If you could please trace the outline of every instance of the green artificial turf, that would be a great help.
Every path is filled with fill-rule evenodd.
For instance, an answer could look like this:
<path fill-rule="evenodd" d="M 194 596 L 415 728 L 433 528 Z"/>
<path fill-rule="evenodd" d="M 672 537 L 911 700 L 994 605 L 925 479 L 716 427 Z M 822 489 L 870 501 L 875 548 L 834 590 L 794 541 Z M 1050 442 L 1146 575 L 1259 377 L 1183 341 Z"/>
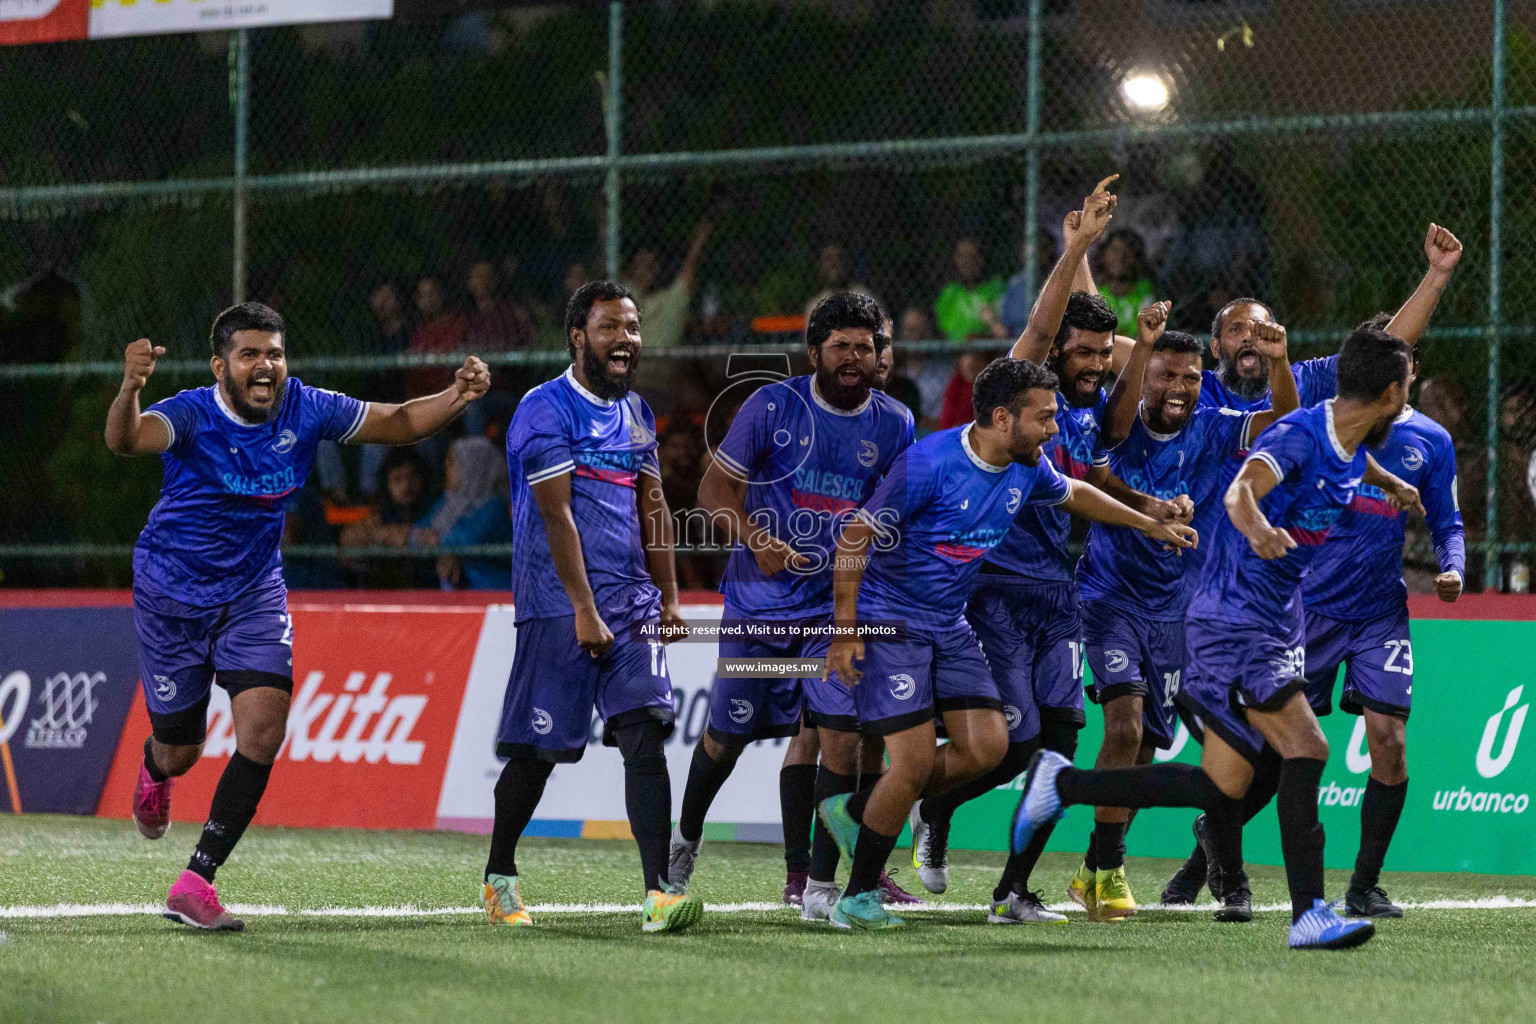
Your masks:
<path fill-rule="evenodd" d="M 225 903 L 287 907 L 287 916 L 249 915 L 244 934 L 201 934 L 151 915 L 0 919 L 0 1022 L 207 1021 L 219 1022 L 492 1021 L 1007 1021 L 1262 1022 L 1394 1020 L 1474 1022 L 1528 1020 L 1536 975 L 1536 909 L 1411 909 L 1406 919 L 1382 923 L 1377 939 L 1352 952 L 1292 953 L 1285 948 L 1285 913 L 1261 913 L 1251 925 L 1216 925 L 1205 912 L 1145 911 L 1123 925 L 1089 924 L 1077 913 L 1066 926 L 987 927 L 983 910 L 906 912 L 907 929 L 873 936 L 802 924 L 790 908 L 709 914 L 686 934 L 642 936 L 637 913 L 538 913 L 534 929 L 494 929 L 480 915 L 304 917 L 303 909 L 379 907 L 460 908 L 476 904 L 486 839 L 447 833 L 328 831 L 255 828 L 218 879 Z M 159 902 L 183 865 L 196 833 L 182 824 L 157 843 L 145 842 L 127 822 L 48 816 L 0 817 L 0 907 Z M 518 853 L 528 903 L 639 903 L 638 858 L 631 842 L 527 839 Z M 766 845 L 709 843 L 692 887 L 714 905 L 777 901 L 784 876 L 779 850 Z M 1382 883 L 1399 900 L 1536 899 L 1536 878 L 1389 873 Z M 987 900 L 1003 855 L 955 852 L 946 904 L 979 904 Z M 1154 900 L 1176 863 L 1131 857 L 1129 876 L 1142 902 Z M 1049 853 L 1034 876 L 1050 903 L 1061 902 L 1074 859 Z M 1284 900 L 1281 870 L 1252 869 L 1255 903 Z M 1329 894 L 1339 896 L 1347 877 L 1330 871 Z M 917 887 L 909 867 L 897 879 Z"/>

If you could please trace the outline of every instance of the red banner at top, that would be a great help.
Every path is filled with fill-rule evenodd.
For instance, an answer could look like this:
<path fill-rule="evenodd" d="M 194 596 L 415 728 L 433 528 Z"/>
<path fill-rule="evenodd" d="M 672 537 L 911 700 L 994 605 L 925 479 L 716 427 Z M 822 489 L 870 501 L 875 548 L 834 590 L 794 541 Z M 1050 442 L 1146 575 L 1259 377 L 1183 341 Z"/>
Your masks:
<path fill-rule="evenodd" d="M 0 0 L 0 44 L 9 45 L 61 41 L 87 38 L 89 25 L 89 0 Z"/>

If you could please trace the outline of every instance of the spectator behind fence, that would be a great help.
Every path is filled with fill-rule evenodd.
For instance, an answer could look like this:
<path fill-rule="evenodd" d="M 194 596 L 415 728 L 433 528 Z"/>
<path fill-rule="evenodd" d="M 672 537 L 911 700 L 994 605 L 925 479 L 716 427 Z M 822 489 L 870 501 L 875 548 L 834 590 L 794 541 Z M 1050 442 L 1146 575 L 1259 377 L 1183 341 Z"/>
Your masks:
<path fill-rule="evenodd" d="M 648 346 L 672 347 L 681 344 L 688 321 L 692 295 L 704 249 L 712 230 L 712 223 L 706 219 L 701 221 L 694 230 L 688 251 L 675 279 L 665 287 L 659 287 L 662 269 L 661 259 L 654 248 L 644 246 L 635 252 L 628 265 L 626 276 L 622 281 L 636 297 L 642 318 L 644 343 Z"/>
<path fill-rule="evenodd" d="M 313 589 L 342 589 L 350 586 L 348 575 L 340 564 L 330 557 L 301 558 L 289 553 L 293 545 L 331 546 L 336 543 L 335 532 L 327 520 L 319 482 L 313 476 L 292 496 L 286 508 L 281 539 L 283 552 L 282 573 L 285 583 L 290 590 Z"/>
<path fill-rule="evenodd" d="M 966 424 L 974 420 L 974 409 L 972 395 L 973 384 L 981 369 L 987 365 L 988 357 L 980 352 L 968 351 L 961 354 L 956 362 L 955 369 L 945 393 L 943 409 L 938 428 L 945 429 Z"/>
<path fill-rule="evenodd" d="M 1007 337 L 1015 338 L 1022 333 L 1027 325 L 1033 302 L 1033 297 L 1026 288 L 1026 271 L 1022 269 L 1008 280 L 999 308 L 999 315 L 1004 324 Z M 1059 256 L 1056 238 L 1042 226 L 1037 233 L 1036 246 L 1036 282 L 1037 290 L 1056 262 Z"/>
<path fill-rule="evenodd" d="M 657 454 L 667 505 L 680 527 L 676 534 L 676 561 L 680 585 L 687 589 L 712 589 L 716 582 L 716 556 L 696 553 L 694 547 L 712 542 L 701 518 L 688 513 L 698 507 L 697 492 L 703 473 L 703 452 L 702 427 L 688 418 L 677 417 L 659 436 Z"/>
<path fill-rule="evenodd" d="M 850 266 L 844 246 L 833 241 L 823 245 L 818 252 L 816 270 L 820 289 L 805 306 L 806 317 L 822 299 L 835 292 L 850 291 L 876 298 L 870 288 L 865 284 L 853 281 Z"/>
<path fill-rule="evenodd" d="M 534 344 L 535 328 L 533 317 L 526 307 L 503 293 L 502 283 L 494 263 L 488 260 L 479 260 L 470 267 L 466 280 L 466 289 L 473 304 L 467 319 L 466 335 L 468 347 L 479 353 L 529 349 Z"/>
<path fill-rule="evenodd" d="M 513 535 L 506 485 L 508 476 L 501 452 L 486 437 L 464 437 L 451 444 L 445 464 L 445 492 L 410 534 L 410 544 L 448 547 L 510 543 Z M 442 589 L 510 590 L 510 557 L 482 557 L 445 555 L 438 557 L 435 570 Z"/>
<path fill-rule="evenodd" d="M 463 313 L 448 308 L 441 280 L 433 275 L 425 275 L 417 282 L 415 293 L 418 320 L 412 333 L 409 351 L 413 354 L 455 353 L 465 350 L 468 319 Z M 450 386 L 455 369 L 450 366 L 413 368 L 407 375 L 408 390 L 413 394 L 433 393 Z"/>
<path fill-rule="evenodd" d="M 393 280 L 385 280 L 376 285 L 369 297 L 369 305 L 374 329 L 363 341 L 364 352 L 394 355 L 406 352 L 411 344 L 411 327 L 400 287 Z M 363 445 L 359 452 L 359 492 L 366 498 L 372 498 L 376 492 L 380 469 L 390 449 L 384 445 Z M 373 386 L 380 402 L 404 402 L 408 396 L 404 373 L 397 369 L 391 369 L 375 376 Z M 332 484 L 322 478 L 329 490 Z"/>
<path fill-rule="evenodd" d="M 973 339 L 1002 338 L 1008 333 L 998 314 L 997 304 L 1004 291 L 1003 281 L 996 276 L 983 280 L 984 260 L 979 244 L 974 238 L 966 237 L 958 240 L 953 253 L 953 263 L 959 279 L 946 284 L 935 303 L 935 319 L 940 333 L 951 342 L 960 343 Z"/>
<path fill-rule="evenodd" d="M 897 371 L 898 361 L 904 364 L 906 361 L 904 356 L 898 359 L 894 346 L 887 344 L 881 351 L 877 359 L 876 375 L 871 385 L 906 405 L 912 413 L 915 421 L 920 421 L 922 417 L 920 393 L 916 384 L 911 378 Z"/>
<path fill-rule="evenodd" d="M 1135 338 L 1138 312 L 1156 301 L 1157 286 L 1150 276 L 1144 242 L 1134 230 L 1123 228 L 1109 232 L 1098 250 L 1094 272 L 1099 292 L 1116 316 L 1118 334 Z"/>
<path fill-rule="evenodd" d="M 342 548 L 379 547 L 403 548 L 408 545 L 413 527 L 425 514 L 431 503 L 431 470 L 425 458 L 411 447 L 389 448 L 377 472 L 374 508 L 365 518 L 344 528 L 339 536 Z M 384 558 L 358 562 L 360 584 L 367 588 L 385 589 L 406 588 L 429 588 L 436 585 L 436 576 L 425 558 Z"/>
<path fill-rule="evenodd" d="M 953 356 L 946 354 L 926 353 L 920 356 L 909 356 L 908 367 L 920 393 L 921 411 L 916 424 L 920 432 L 934 430 L 941 418 L 946 390 L 953 373 Z M 929 312 L 918 306 L 909 306 L 901 315 L 898 322 L 896 340 L 904 343 L 940 340 Z"/>

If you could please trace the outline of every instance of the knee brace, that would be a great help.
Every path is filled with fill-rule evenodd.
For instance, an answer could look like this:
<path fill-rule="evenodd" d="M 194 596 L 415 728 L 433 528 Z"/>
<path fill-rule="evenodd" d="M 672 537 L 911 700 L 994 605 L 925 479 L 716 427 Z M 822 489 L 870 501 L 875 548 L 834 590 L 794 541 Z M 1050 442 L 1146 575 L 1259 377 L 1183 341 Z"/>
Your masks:
<path fill-rule="evenodd" d="M 667 766 L 664 750 L 664 744 L 667 733 L 667 724 L 654 720 L 649 720 L 620 728 L 614 732 L 614 737 L 622 756 L 626 772 L 638 774 L 666 774 Z"/>

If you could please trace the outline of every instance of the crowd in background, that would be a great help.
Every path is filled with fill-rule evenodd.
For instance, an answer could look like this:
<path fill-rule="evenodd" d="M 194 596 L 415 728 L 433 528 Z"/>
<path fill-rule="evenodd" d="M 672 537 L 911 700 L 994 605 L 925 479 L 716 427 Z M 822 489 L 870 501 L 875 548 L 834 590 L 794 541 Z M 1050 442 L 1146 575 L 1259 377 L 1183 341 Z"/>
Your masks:
<path fill-rule="evenodd" d="M 322 449 L 313 482 L 299 497 L 289 517 L 288 542 L 359 550 L 510 543 L 503 437 L 520 394 L 557 372 L 553 364 L 496 367 L 492 393 L 449 432 L 406 450 L 367 446 L 350 456 L 333 444 Z M 725 360 L 663 357 L 654 349 L 676 349 L 711 340 L 711 309 L 696 295 L 699 266 L 715 229 L 708 219 L 699 223 L 672 274 L 657 249 L 642 246 L 627 260 L 621 279 L 638 298 L 649 359 L 642 357 L 638 388 L 658 413 L 659 454 L 669 507 L 680 515 L 695 507 L 698 482 L 740 399 L 716 401 L 732 391 Z M 984 249 L 975 237 L 960 237 L 953 246 L 949 279 L 935 295 L 891 307 L 893 346 L 882 361 L 881 387 L 912 409 L 921 434 L 971 420 L 971 384 L 979 370 L 1025 327 L 1030 305 L 1023 272 L 1006 279 L 990 270 Z M 527 349 L 563 350 L 561 299 L 518 290 L 516 256 L 472 261 L 458 276 L 429 271 L 412 282 L 378 281 L 366 298 L 377 336 L 365 341 L 371 351 L 431 354 L 473 352 L 482 356 Z M 341 560 L 289 558 L 290 584 L 296 587 L 423 587 L 504 589 L 508 580 L 506 558 L 382 558 L 360 555 Z M 1137 311 L 1165 296 L 1143 238 L 1132 229 L 1112 230 L 1090 256 L 1095 285 L 1118 317 L 1120 333 L 1133 336 Z M 1487 455 L 1464 388 L 1451 376 L 1434 376 L 1432 367 L 1418 394 L 1418 405 L 1457 439 L 1461 480 L 1485 480 Z M 790 352 L 789 373 L 805 372 L 793 326 L 820 298 L 838 289 L 870 293 L 843 244 L 831 240 L 812 253 L 817 289 L 798 310 L 776 317 L 760 351 Z M 1504 394 L 1498 473 L 1509 482 L 1536 472 L 1526 428 L 1536 411 L 1531 390 L 1517 385 Z M 452 370 L 423 366 L 372 379 L 370 399 L 397 400 L 446 387 Z M 724 562 L 720 552 L 702 551 L 680 536 L 678 565 L 684 588 L 713 588 Z M 1527 487 L 1502 487 L 1500 516 L 1508 539 L 1524 539 L 1532 519 Z M 1474 537 L 1484 522 L 1486 495 L 1475 485 L 1461 490 L 1464 517 Z M 566 296 L 592 277 L 587 262 L 574 261 L 562 276 Z M 1043 231 L 1039 240 L 1041 275 L 1055 259 L 1055 239 Z M 1200 303 L 1215 309 L 1234 296 L 1212 290 Z M 900 342 L 936 342 L 912 352 Z"/>

